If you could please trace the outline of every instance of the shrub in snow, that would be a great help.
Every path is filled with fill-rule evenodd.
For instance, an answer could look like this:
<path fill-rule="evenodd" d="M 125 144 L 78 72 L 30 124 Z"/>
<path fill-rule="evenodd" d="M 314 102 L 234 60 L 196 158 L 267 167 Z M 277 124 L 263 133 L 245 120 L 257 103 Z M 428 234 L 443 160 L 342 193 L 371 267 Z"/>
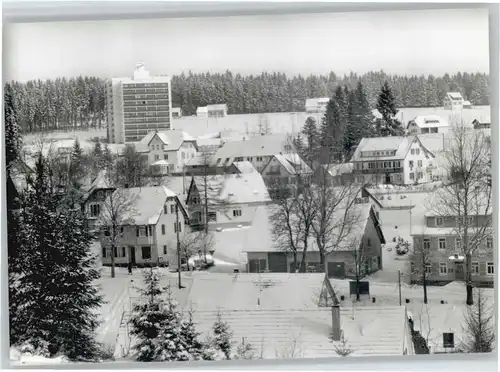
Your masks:
<path fill-rule="evenodd" d="M 251 343 L 246 343 L 244 337 L 241 342 L 237 346 L 235 354 L 234 353 L 233 359 L 251 360 L 259 358 L 258 357 L 256 351 Z"/>
<path fill-rule="evenodd" d="M 468 306 L 465 316 L 464 338 L 462 347 L 460 348 L 467 352 L 474 353 L 492 352 L 494 347 L 495 337 L 495 328 L 494 311 L 488 303 L 486 298 L 482 295 L 482 291 L 479 289 L 476 296 L 476 300 L 472 306 Z"/>
<path fill-rule="evenodd" d="M 95 340 L 95 331 L 99 324 L 96 311 L 102 304 L 103 300 L 93 283 L 100 275 L 95 269 L 95 258 L 91 254 L 92 237 L 87 228 L 85 218 L 79 205 L 78 194 L 69 192 L 64 195 L 58 192 L 54 180 L 54 176 L 47 160 L 41 154 L 36 163 L 34 175 L 28 179 L 29 187 L 21 201 L 21 209 L 17 217 L 12 223 L 17 224 L 16 255 L 9 257 L 9 262 L 15 270 L 9 277 L 10 339 L 12 346 L 21 345 L 23 349 L 31 348 L 34 353 L 52 358 L 61 354 L 72 360 L 84 361 L 95 360 L 98 356 L 99 348 Z"/>
<path fill-rule="evenodd" d="M 344 357 L 346 357 L 352 354 L 353 350 L 349 347 L 347 339 L 346 340 L 343 334 L 342 335 L 342 336 L 339 342 L 339 343 L 334 345 L 334 349 L 337 355 Z"/>

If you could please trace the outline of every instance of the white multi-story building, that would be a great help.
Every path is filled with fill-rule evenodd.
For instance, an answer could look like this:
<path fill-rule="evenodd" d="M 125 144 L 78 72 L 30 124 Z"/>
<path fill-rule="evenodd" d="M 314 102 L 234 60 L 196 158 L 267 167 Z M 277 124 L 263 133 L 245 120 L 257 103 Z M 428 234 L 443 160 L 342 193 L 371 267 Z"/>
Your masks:
<path fill-rule="evenodd" d="M 404 137 L 386 137 L 364 138 L 361 140 L 351 160 L 354 166 L 353 171 L 356 182 L 367 184 L 400 184 L 404 185 L 429 182 L 433 181 L 433 172 L 436 168 L 435 161 L 435 155 L 424 146 L 417 136 L 406 136 Z"/>
<path fill-rule="evenodd" d="M 118 78 L 113 78 L 107 81 L 106 88 L 106 105 L 108 129 L 108 142 L 120 144 L 139 141 L 149 132 L 153 130 L 171 130 L 172 114 L 171 91 L 171 78 L 167 76 L 151 76 L 142 63 L 138 63 L 132 77 Z"/>
<path fill-rule="evenodd" d="M 448 92 L 444 98 L 444 103 L 443 101 L 444 109 L 447 110 L 459 110 L 463 109 L 464 104 L 465 100 L 460 92 Z"/>

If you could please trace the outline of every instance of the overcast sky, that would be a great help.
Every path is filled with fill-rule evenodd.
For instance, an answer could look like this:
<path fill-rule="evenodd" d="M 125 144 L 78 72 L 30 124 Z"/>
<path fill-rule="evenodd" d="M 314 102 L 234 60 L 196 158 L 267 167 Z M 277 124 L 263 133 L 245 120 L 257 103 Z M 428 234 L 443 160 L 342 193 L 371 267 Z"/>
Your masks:
<path fill-rule="evenodd" d="M 4 31 L 4 61 L 6 78 L 20 80 L 53 78 L 63 76 L 89 75 L 106 77 L 130 75 L 136 62 L 144 62 L 152 74 L 178 74 L 183 71 L 230 71 L 246 74 L 264 71 L 279 71 L 291 74 L 325 73 L 332 70 L 339 74 L 377 70 L 400 74 L 434 74 L 453 73 L 457 71 L 489 72 L 488 15 L 487 10 L 462 10 L 448 10 L 321 14 L 208 18 L 44 23 L 6 25 Z"/>

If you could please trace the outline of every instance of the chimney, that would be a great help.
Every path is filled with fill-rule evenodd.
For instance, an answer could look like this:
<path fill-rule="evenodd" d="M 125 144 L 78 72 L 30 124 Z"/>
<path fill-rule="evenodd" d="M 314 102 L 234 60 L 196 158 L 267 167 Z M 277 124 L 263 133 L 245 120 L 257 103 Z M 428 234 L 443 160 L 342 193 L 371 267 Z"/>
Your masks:
<path fill-rule="evenodd" d="M 336 305 L 332 306 L 332 337 L 333 341 L 340 341 L 341 337 L 340 313 L 340 307 L 337 303 Z"/>

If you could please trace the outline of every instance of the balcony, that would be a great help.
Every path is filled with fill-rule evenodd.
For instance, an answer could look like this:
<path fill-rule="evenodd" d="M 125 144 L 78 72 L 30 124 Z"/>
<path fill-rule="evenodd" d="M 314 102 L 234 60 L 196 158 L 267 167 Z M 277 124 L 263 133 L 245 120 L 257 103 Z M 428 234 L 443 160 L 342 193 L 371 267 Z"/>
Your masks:
<path fill-rule="evenodd" d="M 397 168 L 381 168 L 361 169 L 355 169 L 354 168 L 353 173 L 358 174 L 376 174 L 397 173 L 403 173 L 403 169 L 404 168 L 401 167 Z"/>

